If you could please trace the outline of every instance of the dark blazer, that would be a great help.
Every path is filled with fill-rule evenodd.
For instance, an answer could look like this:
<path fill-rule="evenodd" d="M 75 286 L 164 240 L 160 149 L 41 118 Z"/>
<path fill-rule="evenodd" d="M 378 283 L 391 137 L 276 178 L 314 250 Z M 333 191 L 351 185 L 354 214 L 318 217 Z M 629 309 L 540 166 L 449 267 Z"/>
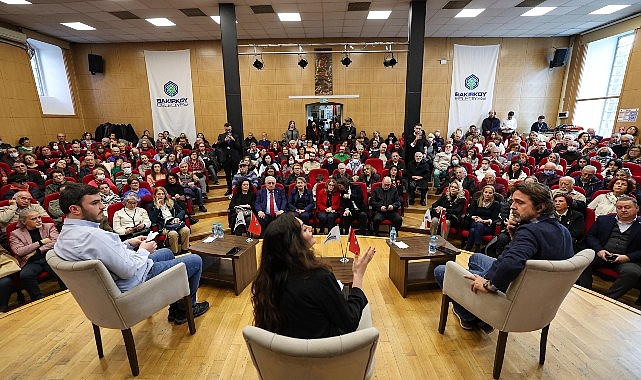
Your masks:
<path fill-rule="evenodd" d="M 256 212 L 262 211 L 267 214 L 267 199 L 268 194 L 266 188 L 261 188 L 258 192 L 256 196 L 256 200 L 255 207 Z M 287 199 L 285 195 L 283 190 L 278 187 L 277 186 L 274 190 L 275 203 L 278 210 L 287 211 Z"/>
<path fill-rule="evenodd" d="M 361 187 L 358 185 L 350 185 L 351 193 L 349 199 L 345 199 L 342 195 L 347 194 L 347 191 L 341 192 L 340 199 L 340 205 L 341 213 L 348 209 L 354 212 L 354 204 L 356 204 L 357 209 L 360 211 L 366 211 L 366 208 L 364 204 L 364 196 Z"/>
<path fill-rule="evenodd" d="M 226 133 L 218 134 L 217 144 L 218 142 L 218 147 L 221 151 L 221 158 L 226 161 L 226 160 L 231 159 L 232 162 L 239 162 L 242 157 L 242 148 L 241 143 L 242 139 L 237 135 L 232 133 L 234 140 L 229 142 L 229 143 L 225 141 Z"/>
<path fill-rule="evenodd" d="M 575 251 L 582 241 L 584 234 L 585 227 L 584 216 L 581 212 L 574 210 L 569 209 L 565 215 L 559 219 L 559 222 L 568 229 L 573 240 Z M 556 212 L 554 215 L 556 216 Z"/>
<path fill-rule="evenodd" d="M 373 211 L 377 212 L 381 212 L 381 207 L 391 205 L 393 206 L 393 211 L 398 210 L 401 206 L 401 201 L 396 187 L 392 186 L 389 190 L 385 191 L 382 186 L 380 186 L 373 189 L 369 201 Z"/>
<path fill-rule="evenodd" d="M 445 194 L 442 194 L 440 198 L 432 204 L 431 211 L 432 217 L 439 217 L 439 213 L 436 212 L 436 207 L 440 206 L 441 207 L 445 208 L 446 218 L 453 222 L 453 227 L 456 227 L 461 218 L 461 217 L 465 202 L 465 198 L 461 198 L 457 197 L 450 201 L 449 197 Z"/>
<path fill-rule="evenodd" d="M 161 232 L 165 227 L 165 220 L 163 219 L 161 210 L 152 202 L 148 207 L 148 214 L 152 225 L 157 225 Z M 179 202 L 174 202 L 174 207 L 170 209 L 172 216 L 179 219 L 184 220 L 186 215 L 185 211 L 182 207 Z"/>
<path fill-rule="evenodd" d="M 307 212 L 311 212 L 314 208 L 315 205 L 312 192 L 307 188 L 305 186 L 302 197 L 299 192 L 295 187 L 290 194 L 288 198 L 288 204 L 287 209 L 290 211 L 295 211 L 298 209 L 303 209 Z"/>
<path fill-rule="evenodd" d="M 592 249 L 596 252 L 602 250 L 607 242 L 616 223 L 615 215 L 604 215 L 598 217 L 586 236 L 586 241 L 587 247 Z M 630 239 L 625 253 L 615 252 L 620 254 L 624 254 L 628 256 L 632 262 L 641 262 L 641 239 L 638 238 L 641 234 L 641 219 L 637 217 L 637 218 L 630 227 Z"/>

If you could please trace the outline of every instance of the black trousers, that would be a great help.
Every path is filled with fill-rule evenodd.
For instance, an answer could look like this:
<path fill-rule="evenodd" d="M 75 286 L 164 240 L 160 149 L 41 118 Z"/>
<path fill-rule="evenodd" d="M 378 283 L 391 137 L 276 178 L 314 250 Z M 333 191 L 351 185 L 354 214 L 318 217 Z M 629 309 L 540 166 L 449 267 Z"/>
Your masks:
<path fill-rule="evenodd" d="M 614 299 L 618 299 L 638 284 L 641 278 L 641 264 L 629 262 L 620 264 L 614 264 L 606 262 L 599 257 L 596 257 L 592 263 L 580 276 L 578 280 L 578 284 L 589 289 L 592 289 L 592 277 L 594 269 L 600 267 L 607 267 L 616 271 L 619 275 L 608 290 L 603 294 Z"/>
<path fill-rule="evenodd" d="M 238 167 L 239 161 L 233 161 L 229 156 L 224 163 L 223 166 L 224 172 L 225 170 L 225 174 L 227 185 L 227 189 L 231 194 L 232 188 L 232 180 L 238 169 Z"/>
<path fill-rule="evenodd" d="M 364 234 L 367 229 L 367 212 L 363 211 L 352 211 L 353 213 L 347 216 L 341 214 L 341 234 L 345 235 L 349 233 L 349 228 L 351 225 L 354 218 L 358 218 L 358 225 L 356 226 L 358 234 Z"/>
<path fill-rule="evenodd" d="M 375 212 L 373 219 L 373 230 L 375 234 L 378 234 L 380 225 L 383 220 L 388 220 L 392 222 L 392 225 L 394 228 L 395 226 L 397 233 L 402 224 L 402 217 L 395 211 L 389 211 L 383 212 L 377 211 L 379 212 Z"/>

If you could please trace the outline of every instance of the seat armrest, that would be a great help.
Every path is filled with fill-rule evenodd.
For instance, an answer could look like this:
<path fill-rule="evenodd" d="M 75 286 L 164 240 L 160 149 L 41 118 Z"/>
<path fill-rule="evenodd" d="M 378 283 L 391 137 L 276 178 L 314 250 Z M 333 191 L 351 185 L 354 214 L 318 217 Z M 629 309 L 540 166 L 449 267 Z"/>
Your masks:
<path fill-rule="evenodd" d="M 122 293 L 116 300 L 117 305 L 120 310 L 123 319 L 127 325 L 132 326 L 152 314 L 160 310 L 170 304 L 190 294 L 186 268 L 184 263 L 179 263 L 149 280 L 144 282 L 130 290 Z"/>
<path fill-rule="evenodd" d="M 500 330 L 504 324 L 512 302 L 508 300 L 505 294 L 501 292 L 493 293 L 474 293 L 471 289 L 471 280 L 464 278 L 467 275 L 471 275 L 471 273 L 455 262 L 450 260 L 446 265 L 443 289 L 443 293 L 485 322 Z"/>

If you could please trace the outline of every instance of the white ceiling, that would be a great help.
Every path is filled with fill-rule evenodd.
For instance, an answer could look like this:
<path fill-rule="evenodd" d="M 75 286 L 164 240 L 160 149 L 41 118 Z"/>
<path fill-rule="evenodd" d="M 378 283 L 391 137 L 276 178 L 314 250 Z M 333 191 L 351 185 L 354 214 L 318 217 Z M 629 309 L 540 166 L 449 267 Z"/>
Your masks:
<path fill-rule="evenodd" d="M 0 22 L 25 28 L 72 42 L 87 43 L 198 40 L 217 40 L 221 38 L 219 25 L 207 16 L 188 17 L 178 9 L 199 8 L 208 16 L 219 15 L 218 3 L 207 0 L 101 0 L 89 1 L 67 0 L 30 0 L 33 5 L 8 5 L 0 2 Z M 459 9 L 441 9 L 449 0 L 428 0 L 425 37 L 544 37 L 573 35 L 641 12 L 641 2 L 637 0 L 545 0 L 539 6 L 557 6 L 555 10 L 543 16 L 534 17 L 519 16 L 531 8 L 514 7 L 523 0 L 473 0 L 464 8 L 487 8 L 476 18 L 454 18 Z M 369 10 L 393 10 L 388 20 L 366 20 L 367 11 L 347 11 L 348 0 L 236 0 L 236 7 L 238 39 L 298 39 L 321 38 L 328 39 L 351 38 L 407 38 L 410 1 L 373 0 Z M 300 12 L 302 21 L 281 23 L 276 14 L 254 14 L 249 5 L 272 5 L 275 12 Z M 590 12 L 609 4 L 633 4 L 627 8 L 609 15 L 589 15 Z M 177 25 L 172 27 L 155 27 L 143 19 L 166 16 Z M 81 22 L 96 27 L 95 31 L 77 31 L 61 25 L 60 22 Z M 122 20 L 108 12 L 129 11 L 142 19 Z"/>

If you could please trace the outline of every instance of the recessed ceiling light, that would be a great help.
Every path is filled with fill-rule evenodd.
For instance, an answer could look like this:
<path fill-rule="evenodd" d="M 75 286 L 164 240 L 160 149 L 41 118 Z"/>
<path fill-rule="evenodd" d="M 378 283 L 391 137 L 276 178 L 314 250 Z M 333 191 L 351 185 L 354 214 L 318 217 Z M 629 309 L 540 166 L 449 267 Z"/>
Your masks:
<path fill-rule="evenodd" d="M 216 22 L 218 24 L 220 24 L 220 16 L 210 16 L 212 20 Z M 236 24 L 238 24 L 238 21 L 236 21 Z"/>
<path fill-rule="evenodd" d="M 72 22 L 70 23 L 60 23 L 63 25 L 76 30 L 95 30 L 95 28 L 80 22 Z"/>
<path fill-rule="evenodd" d="M 557 8 L 555 7 L 535 7 L 530 10 L 522 14 L 521 16 L 540 16 L 546 14 L 551 11 Z"/>
<path fill-rule="evenodd" d="M 24 0 L 0 0 L 0 2 L 11 5 L 25 5 L 32 4 L 31 2 Z"/>
<path fill-rule="evenodd" d="M 296 21 L 301 22 L 300 13 L 278 13 L 278 16 L 281 21 L 285 22 L 292 21 Z"/>
<path fill-rule="evenodd" d="M 368 14 L 367 19 L 381 19 L 385 20 L 388 19 L 391 13 L 391 10 L 387 10 L 385 11 L 369 11 Z"/>
<path fill-rule="evenodd" d="M 600 15 L 611 14 L 625 8 L 629 7 L 631 5 L 608 5 L 589 13 L 590 14 L 596 15 Z"/>
<path fill-rule="evenodd" d="M 455 18 L 459 18 L 476 17 L 486 9 L 482 8 L 484 9 L 462 9 L 455 17 Z"/>
<path fill-rule="evenodd" d="M 166 18 L 150 18 L 145 20 L 156 26 L 175 26 L 175 23 Z"/>

